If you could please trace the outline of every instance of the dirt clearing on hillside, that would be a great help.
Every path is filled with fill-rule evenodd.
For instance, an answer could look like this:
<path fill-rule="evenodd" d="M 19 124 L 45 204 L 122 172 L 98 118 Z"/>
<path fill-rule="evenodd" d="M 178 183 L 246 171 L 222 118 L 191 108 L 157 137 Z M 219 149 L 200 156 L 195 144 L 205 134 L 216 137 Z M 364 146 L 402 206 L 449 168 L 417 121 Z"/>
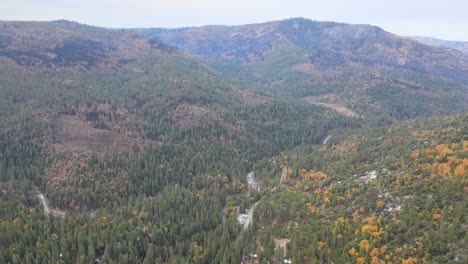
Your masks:
<path fill-rule="evenodd" d="M 75 116 L 66 116 L 64 115 L 55 117 L 52 124 L 54 143 L 72 151 L 77 150 L 84 150 L 101 151 L 112 145 L 118 137 L 116 133 L 110 130 L 104 129 L 98 129 L 93 127 L 86 122 Z"/>
<path fill-rule="evenodd" d="M 330 108 L 334 110 L 339 114 L 347 117 L 356 118 L 360 117 L 360 115 L 359 115 L 351 109 L 347 107 L 341 95 L 335 94 L 325 94 L 327 95 L 315 96 L 308 96 L 303 99 L 312 104 L 318 105 Z"/>
<path fill-rule="evenodd" d="M 287 243 L 291 242 L 290 241 L 290 239 L 274 239 L 275 247 L 275 248 L 279 248 L 283 250 L 283 254 L 286 255 L 287 253 Z"/>
<path fill-rule="evenodd" d="M 135 151 L 140 152 L 146 147 L 152 145 L 158 145 L 162 142 L 146 139 L 129 132 L 123 131 L 119 134 L 118 129 L 106 129 L 94 127 L 92 122 L 85 121 L 81 118 L 77 116 L 67 115 L 60 115 L 51 118 L 51 122 L 53 130 L 53 136 L 54 148 L 59 151 L 66 152 L 72 152 L 84 154 L 94 152 L 101 155 L 105 154 L 112 155 L 118 153 L 126 153 Z"/>
<path fill-rule="evenodd" d="M 257 105 L 266 103 L 271 100 L 271 98 L 267 96 L 256 94 L 252 92 L 235 88 L 235 89 L 240 95 L 245 104 L 250 105 Z"/>

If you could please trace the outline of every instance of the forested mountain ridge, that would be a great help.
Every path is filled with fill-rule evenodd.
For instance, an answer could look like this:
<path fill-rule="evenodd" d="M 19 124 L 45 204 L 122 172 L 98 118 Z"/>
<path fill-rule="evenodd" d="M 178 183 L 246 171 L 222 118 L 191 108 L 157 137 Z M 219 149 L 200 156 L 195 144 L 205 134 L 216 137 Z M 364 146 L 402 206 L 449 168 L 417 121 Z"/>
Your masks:
<path fill-rule="evenodd" d="M 1 56 L 10 60 L 20 65 L 29 66 L 64 67 L 70 67 L 79 70 L 88 70 L 95 67 L 102 66 L 114 67 L 131 62 L 146 51 L 152 51 L 175 52 L 174 48 L 163 44 L 159 41 L 147 39 L 142 35 L 122 30 L 112 30 L 84 25 L 65 20 L 50 22 L 0 22 L 1 33 L 0 38 Z"/>
<path fill-rule="evenodd" d="M 431 47 L 392 34 L 374 26 L 366 25 L 357 25 L 329 22 L 320 22 L 298 18 L 286 20 L 238 26 L 208 26 L 191 28 L 171 29 L 146 29 L 140 30 L 148 35 L 155 36 L 166 42 L 196 54 L 212 58 L 222 58 L 230 60 L 238 60 L 248 64 L 272 60 L 286 53 L 292 55 L 308 57 L 311 64 L 324 67 L 334 67 L 352 64 L 368 66 L 381 65 L 439 75 L 443 74 L 451 78 L 458 78 L 466 83 L 468 80 L 466 76 L 446 75 L 447 70 L 460 73 L 468 69 L 468 58 L 458 52 Z"/>
<path fill-rule="evenodd" d="M 241 159 L 231 168 L 243 168 L 236 172 L 237 177 L 243 174 L 246 165 L 265 155 L 275 155 L 285 146 L 291 147 L 303 143 L 319 142 L 328 130 L 341 126 L 359 126 L 359 121 L 347 120 L 326 109 L 304 103 L 255 94 L 238 88 L 224 79 L 223 75 L 193 56 L 179 52 L 174 48 L 131 31 L 98 28 L 67 21 L 49 22 L 3 22 L 4 45 L 1 50 L 3 59 L 0 64 L 2 85 L 2 107 L 5 118 L 12 114 L 22 112 L 26 115 L 32 115 L 49 128 L 44 145 L 54 144 L 54 149 L 67 152 L 67 160 L 74 156 L 68 152 L 87 152 L 85 161 L 90 158 L 93 151 L 100 153 L 125 151 L 163 144 L 179 144 L 184 141 L 192 150 L 194 154 L 185 149 L 185 155 L 191 155 L 191 159 L 201 158 L 196 152 L 211 152 L 211 156 L 220 151 L 236 152 L 234 160 Z M 56 161 L 48 171 L 61 174 L 65 161 Z M 290 136 L 295 140 L 289 140 L 263 131 L 270 130 Z M 74 170 L 68 169 L 67 178 L 73 179 L 72 175 Z M 217 166 L 204 165 L 218 172 Z M 52 174 L 48 179 L 63 179 Z M 179 156 L 185 147 L 178 146 Z M 63 180 L 53 184 L 60 187 Z"/>
<path fill-rule="evenodd" d="M 215 67 L 230 77 L 233 81 L 253 90 L 268 94 L 304 98 L 315 104 L 321 103 L 333 108 L 344 107 L 358 115 L 370 118 L 379 115 L 386 120 L 405 119 L 423 115 L 446 114 L 466 110 L 468 77 L 468 56 L 462 52 L 425 45 L 387 32 L 375 26 L 312 21 L 306 19 L 297 18 L 286 20 L 239 26 L 213 26 L 173 29 L 143 29 L 139 31 L 177 47 L 210 59 Z"/>
<path fill-rule="evenodd" d="M 240 91 L 221 78 L 219 74 L 204 63 L 167 45 L 134 32 L 93 27 L 67 21 L 53 22 L 0 22 L 2 30 L 0 41 L 1 45 L 0 53 L 2 72 L 2 86 L 4 98 L 8 101 L 16 100 L 11 106 L 17 108 L 21 105 L 33 108 L 37 111 L 54 112 L 70 115 L 75 115 L 97 126 L 105 126 L 103 116 L 108 115 L 120 116 L 120 121 L 128 120 L 130 116 L 145 124 L 141 114 L 137 118 L 136 111 L 143 112 L 172 109 L 173 115 L 166 117 L 171 123 L 184 123 L 184 127 L 190 127 L 194 123 L 183 119 L 201 119 L 200 112 L 210 116 L 216 111 L 222 112 L 228 106 L 240 106 L 244 104 Z M 159 137 L 145 133 L 144 137 Z M 186 116 L 180 116 L 179 112 L 183 112 Z M 178 112 L 180 119 L 175 117 Z"/>
<path fill-rule="evenodd" d="M 463 251 L 467 220 L 462 217 L 466 187 L 466 114 L 444 115 L 466 111 L 464 75 L 457 79 L 450 77 L 460 69 L 458 63 L 446 59 L 446 78 L 374 65 L 372 69 L 355 61 L 346 62 L 346 69 L 321 65 L 313 73 L 298 65 L 291 71 L 280 65 L 296 65 L 298 57 L 293 55 L 294 47 L 284 45 L 273 61 L 259 62 L 256 57 L 239 53 L 250 61 L 236 62 L 191 54 L 179 46 L 130 30 L 98 28 L 67 21 L 48 22 L 0 22 L 0 210 L 0 263 L 241 263 L 277 263 L 288 259 L 296 263 L 363 263 L 372 261 L 407 262 L 466 261 Z M 412 200 L 425 202 L 425 208 L 403 204 L 400 211 L 392 209 L 395 204 L 404 200 L 407 192 L 414 192 Z M 427 242 L 447 230 L 448 236 L 440 238 L 445 244 Z M 333 62 L 327 49 L 320 63 Z M 242 226 L 242 219 L 253 219 L 251 226 Z M 270 89 L 269 82 L 278 81 L 276 90 Z M 432 118 L 400 122 L 421 116 Z M 292 20 L 309 25 L 310 21 Z M 390 123 L 398 124 L 391 127 L 381 127 Z"/>

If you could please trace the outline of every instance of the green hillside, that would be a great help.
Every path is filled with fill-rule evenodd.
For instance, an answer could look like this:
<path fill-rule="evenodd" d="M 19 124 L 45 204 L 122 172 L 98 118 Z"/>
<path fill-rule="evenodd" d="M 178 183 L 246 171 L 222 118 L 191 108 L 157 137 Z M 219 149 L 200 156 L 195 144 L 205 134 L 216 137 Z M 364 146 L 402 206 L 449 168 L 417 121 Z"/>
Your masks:
<path fill-rule="evenodd" d="M 278 156 L 275 162 L 263 163 L 256 173 L 270 182 L 269 186 L 256 209 L 252 234 L 256 242 L 250 244 L 250 250 L 261 251 L 260 260 L 277 261 L 285 257 L 296 263 L 460 263 L 468 261 L 465 253 L 466 227 L 466 194 L 468 187 L 466 180 L 468 162 L 467 115 L 414 121 L 390 128 L 362 131 L 345 136 L 338 136 L 324 146 L 302 146 Z M 275 246 L 274 240 L 288 241 L 284 250 Z"/>
<path fill-rule="evenodd" d="M 398 38 L 377 28 L 294 19 L 283 21 L 237 27 L 207 27 L 172 30 L 148 29 L 142 31 L 99 28 L 67 21 L 41 22 L 0 22 L 0 216 L 0 263 L 284 263 L 285 259 L 297 263 L 464 263 L 468 259 L 465 252 L 467 172 L 466 57 Z M 403 55 L 415 64 L 394 65 Z"/>

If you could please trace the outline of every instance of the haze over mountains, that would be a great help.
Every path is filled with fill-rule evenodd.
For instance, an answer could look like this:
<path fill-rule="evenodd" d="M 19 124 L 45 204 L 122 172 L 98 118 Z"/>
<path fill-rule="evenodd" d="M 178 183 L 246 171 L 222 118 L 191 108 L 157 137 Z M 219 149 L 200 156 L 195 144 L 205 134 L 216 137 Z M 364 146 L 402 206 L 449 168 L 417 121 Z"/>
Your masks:
<path fill-rule="evenodd" d="M 64 20 L 48 22 L 0 21 L 0 263 L 334 263 L 466 263 L 466 205 L 468 158 L 468 54 L 439 43 L 428 45 L 387 32 L 376 26 L 313 21 L 301 18 L 237 26 L 209 26 L 173 29 L 112 29 L 90 26 Z"/>
<path fill-rule="evenodd" d="M 302 56 L 312 64 L 326 68 L 331 67 L 352 65 L 357 66 L 373 66 L 378 65 L 394 67 L 409 70 L 415 70 L 425 73 L 433 74 L 436 70 L 438 74 L 446 67 L 454 69 L 466 70 L 466 57 L 460 57 L 457 52 L 443 51 L 415 43 L 387 32 L 375 26 L 342 24 L 329 22 L 319 22 L 298 18 L 287 20 L 240 26 L 208 26 L 196 28 L 188 28 L 168 30 L 162 29 L 147 29 L 142 31 L 147 34 L 155 36 L 166 42 L 196 54 L 212 58 L 221 58 L 231 60 L 236 60 L 246 63 L 253 63 L 273 60 L 278 56 L 291 55 Z M 429 60 L 436 65 L 427 65 Z"/>
<path fill-rule="evenodd" d="M 429 37 L 410 37 L 408 38 L 413 39 L 427 45 L 437 46 L 459 50 L 465 53 L 468 53 L 468 42 L 462 41 L 457 41 L 445 40 Z"/>

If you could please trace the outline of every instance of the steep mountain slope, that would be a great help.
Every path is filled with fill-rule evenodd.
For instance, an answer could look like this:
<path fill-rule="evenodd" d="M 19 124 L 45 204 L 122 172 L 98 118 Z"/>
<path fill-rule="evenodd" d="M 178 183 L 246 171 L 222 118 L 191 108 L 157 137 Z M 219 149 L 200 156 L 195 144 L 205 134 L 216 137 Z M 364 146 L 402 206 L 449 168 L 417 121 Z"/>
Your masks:
<path fill-rule="evenodd" d="M 409 37 L 409 38 L 417 41 L 424 44 L 434 46 L 448 48 L 458 50 L 465 53 L 465 54 L 468 53 L 468 42 L 464 41 L 453 41 L 440 39 L 429 37 Z"/>
<path fill-rule="evenodd" d="M 196 28 L 166 29 L 145 29 L 140 31 L 185 50 L 212 60 L 214 65 L 242 85 L 264 93 L 297 97 L 318 96 L 324 95 L 342 98 L 343 106 L 368 117 L 379 113 L 385 119 L 399 119 L 438 113 L 447 113 L 466 110 L 466 94 L 468 82 L 468 56 L 460 52 L 428 46 L 388 33 L 377 27 L 365 25 L 354 25 L 326 22 L 317 22 L 304 19 L 291 19 L 287 20 L 240 26 L 208 26 Z"/>
<path fill-rule="evenodd" d="M 185 127 L 195 125 L 183 118 L 196 118 L 200 111 L 209 116 L 217 111 L 222 112 L 229 106 L 240 106 L 244 104 L 241 94 L 230 84 L 222 79 L 218 73 L 202 62 L 167 45 L 134 32 L 93 27 L 66 21 L 49 22 L 1 22 L 0 74 L 2 94 L 6 104 L 10 103 L 12 108 L 4 112 L 7 114 L 22 107 L 26 107 L 40 111 L 46 111 L 78 116 L 86 121 L 92 121 L 97 126 L 103 126 L 107 115 L 119 113 L 121 121 L 140 112 L 136 122 L 146 118 L 141 112 L 165 114 L 174 125 L 185 121 Z M 147 130 L 141 136 L 158 138 Z M 175 115 L 184 109 L 185 116 L 177 119 Z"/>

